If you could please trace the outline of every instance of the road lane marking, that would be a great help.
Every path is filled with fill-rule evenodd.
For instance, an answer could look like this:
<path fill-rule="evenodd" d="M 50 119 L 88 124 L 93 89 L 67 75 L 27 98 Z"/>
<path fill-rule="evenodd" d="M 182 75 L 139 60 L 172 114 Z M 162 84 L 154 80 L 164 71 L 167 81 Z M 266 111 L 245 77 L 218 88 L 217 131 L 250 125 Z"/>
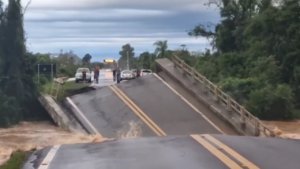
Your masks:
<path fill-rule="evenodd" d="M 232 156 L 230 157 L 219 150 L 217 147 L 204 139 L 199 135 L 190 135 L 190 138 L 191 137 L 204 147 L 211 153 L 214 155 L 227 166 L 232 169 L 242 169 L 246 167 L 250 169 L 260 169 L 257 167 L 246 159 L 244 158 L 228 147 L 220 142 L 216 142 L 216 139 L 214 140 L 210 138 L 214 138 L 213 137 L 207 134 L 203 135 L 209 139 L 209 140 L 217 145 L 216 143 L 218 143 L 222 149 L 227 150 L 226 152 Z M 109 86 L 113 92 L 114 91 L 122 101 L 132 109 L 158 136 L 166 136 L 167 134 L 158 127 L 141 109 L 129 98 L 118 88 L 114 85 Z M 239 164 L 232 159 L 233 158 L 234 158 L 239 161 L 242 165 Z M 235 152 L 236 154 L 233 153 Z"/>
<path fill-rule="evenodd" d="M 166 136 L 166 133 L 159 128 L 142 110 L 129 98 L 119 89 L 114 85 L 110 85 L 112 86 L 109 86 L 113 92 L 115 92 L 118 97 L 136 114 L 154 131 L 158 136 Z"/>
<path fill-rule="evenodd" d="M 111 86 L 109 86 L 114 93 L 130 108 L 140 119 L 146 123 L 146 125 L 150 127 L 152 131 L 154 131 L 156 135 L 161 136 L 162 136 L 161 133 L 156 130 L 145 118 L 141 115 L 140 114 L 125 98 L 124 99 L 122 95 L 118 93 L 118 91 Z"/>
<path fill-rule="evenodd" d="M 180 94 L 171 86 L 165 81 L 155 73 L 153 74 L 160 80 L 170 89 L 177 95 L 186 103 L 195 111 L 199 114 L 209 123 L 217 130 L 222 134 L 225 134 L 221 129 L 208 118 L 199 110 L 192 104 Z"/>
<path fill-rule="evenodd" d="M 50 164 L 57 152 L 60 147 L 60 145 L 54 145 L 50 150 L 40 165 L 38 169 L 48 169 L 48 168 Z"/>
<path fill-rule="evenodd" d="M 201 135 L 203 136 L 210 141 L 219 147 L 219 149 L 221 149 L 225 151 L 237 160 L 241 162 L 243 165 L 245 167 L 249 169 L 258 169 L 260 168 L 248 160 L 246 159 L 235 151 L 230 148 L 229 147 L 218 140 L 210 135 L 206 134 L 203 134 L 205 135 Z"/>
<path fill-rule="evenodd" d="M 204 147 L 210 152 L 214 155 L 220 160 L 227 166 L 231 169 L 243 169 L 242 167 L 238 165 L 238 164 L 228 157 L 223 153 L 216 148 L 208 142 L 202 138 L 200 137 L 202 136 L 196 135 L 189 135 Z"/>
<path fill-rule="evenodd" d="M 98 131 L 87 118 L 80 110 L 75 104 L 69 97 L 66 98 L 67 100 L 73 107 L 83 119 L 89 126 L 94 132 L 96 135 L 102 138 L 103 138 L 102 136 Z"/>

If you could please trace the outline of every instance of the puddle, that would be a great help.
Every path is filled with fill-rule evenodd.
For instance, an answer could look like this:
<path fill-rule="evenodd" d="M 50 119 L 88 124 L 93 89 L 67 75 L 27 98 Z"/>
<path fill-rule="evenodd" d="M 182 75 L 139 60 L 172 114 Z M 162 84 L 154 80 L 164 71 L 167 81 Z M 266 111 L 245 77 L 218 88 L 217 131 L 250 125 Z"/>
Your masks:
<path fill-rule="evenodd" d="M 110 139 L 104 138 L 100 138 L 96 136 L 79 133 L 71 132 L 61 129 L 49 122 L 23 122 L 11 128 L 5 129 L 0 129 L 0 165 L 6 162 L 9 158 L 12 152 L 19 150 L 26 151 L 37 149 L 41 149 L 45 147 L 54 145 L 59 144 L 71 144 L 80 143 L 99 142 L 104 141 Z M 125 130 L 119 132 L 119 138 L 138 138 L 141 134 L 140 124 L 131 122 L 130 127 Z"/>
<path fill-rule="evenodd" d="M 295 120 L 297 121 L 286 121 L 288 122 L 282 121 L 261 121 L 270 128 L 274 130 L 273 131 L 281 137 L 284 138 L 296 139 L 300 139 L 300 120 Z"/>

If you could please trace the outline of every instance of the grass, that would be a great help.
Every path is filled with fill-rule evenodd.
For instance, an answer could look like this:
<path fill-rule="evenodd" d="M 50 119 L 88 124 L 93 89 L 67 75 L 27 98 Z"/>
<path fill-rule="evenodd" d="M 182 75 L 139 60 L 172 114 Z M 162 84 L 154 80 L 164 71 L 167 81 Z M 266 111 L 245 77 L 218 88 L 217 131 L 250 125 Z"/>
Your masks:
<path fill-rule="evenodd" d="M 69 82 L 65 82 L 65 84 L 61 87 L 65 90 L 72 89 L 79 89 L 87 86 L 86 84 L 80 83 L 76 83 L 73 81 L 67 81 Z M 43 86 L 43 92 L 48 93 L 50 92 L 48 91 L 50 91 L 52 87 L 52 83 L 48 83 L 44 85 Z M 56 83 L 55 85 L 57 85 Z"/>
<path fill-rule="evenodd" d="M 4 165 L 0 166 L 0 169 L 21 169 L 24 162 L 27 158 L 27 154 L 26 152 L 18 151 L 12 154 L 10 158 Z"/>
<path fill-rule="evenodd" d="M 65 83 L 59 90 L 58 96 L 57 97 L 57 101 L 61 101 L 62 100 L 68 96 L 68 92 L 67 94 L 66 90 L 74 90 L 82 88 L 88 86 L 87 84 L 79 83 L 75 83 L 75 81 L 67 81 L 69 82 L 65 82 Z M 52 83 L 48 83 L 44 85 L 43 86 L 43 93 L 45 93 L 49 94 L 50 92 L 52 87 Z M 55 84 L 55 89 L 57 86 L 57 84 Z"/>

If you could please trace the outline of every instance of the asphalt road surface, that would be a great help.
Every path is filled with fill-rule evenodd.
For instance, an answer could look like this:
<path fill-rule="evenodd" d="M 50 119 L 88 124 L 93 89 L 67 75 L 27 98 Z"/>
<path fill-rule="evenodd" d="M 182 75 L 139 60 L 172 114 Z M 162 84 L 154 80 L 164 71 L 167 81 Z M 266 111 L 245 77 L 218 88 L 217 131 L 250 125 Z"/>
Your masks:
<path fill-rule="evenodd" d="M 220 128 L 200 114 L 187 103 L 182 100 L 181 96 L 179 96 L 154 75 L 150 75 L 138 78 L 115 85 L 98 87 L 93 91 L 73 96 L 69 98 L 69 106 L 71 110 L 78 118 L 90 133 L 99 134 L 104 137 L 109 138 L 116 138 L 120 137 L 120 133 L 124 135 L 134 129 L 139 133 L 138 136 L 141 137 L 172 135 L 203 134 L 218 134 L 222 133 Z"/>
<path fill-rule="evenodd" d="M 39 150 L 29 157 L 28 161 L 23 167 L 23 169 L 86 169 L 173 169 L 180 169 L 184 168 L 193 169 L 260 169 L 299 169 L 300 163 L 299 159 L 300 155 L 300 140 L 279 139 L 235 136 L 217 135 L 206 135 L 202 136 L 198 135 L 186 136 L 176 136 L 156 137 L 132 139 L 126 139 L 110 141 L 99 143 L 92 143 L 68 145 L 59 145 Z"/>

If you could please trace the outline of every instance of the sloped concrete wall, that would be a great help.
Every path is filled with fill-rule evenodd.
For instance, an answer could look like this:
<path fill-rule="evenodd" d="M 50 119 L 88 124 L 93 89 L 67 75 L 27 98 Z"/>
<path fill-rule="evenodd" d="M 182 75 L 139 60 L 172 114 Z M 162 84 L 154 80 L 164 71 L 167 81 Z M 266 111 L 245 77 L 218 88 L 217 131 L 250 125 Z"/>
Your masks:
<path fill-rule="evenodd" d="M 78 122 L 74 122 L 74 119 L 71 119 L 67 114 L 67 112 L 64 112 L 60 105 L 49 95 L 45 94 L 42 94 L 38 99 L 40 102 L 44 107 L 52 118 L 55 123 L 60 127 L 67 130 L 71 131 L 75 131 L 86 132 L 82 129 L 78 128 L 78 125 L 73 124 Z M 74 125 L 75 125 L 77 126 L 75 127 Z"/>

